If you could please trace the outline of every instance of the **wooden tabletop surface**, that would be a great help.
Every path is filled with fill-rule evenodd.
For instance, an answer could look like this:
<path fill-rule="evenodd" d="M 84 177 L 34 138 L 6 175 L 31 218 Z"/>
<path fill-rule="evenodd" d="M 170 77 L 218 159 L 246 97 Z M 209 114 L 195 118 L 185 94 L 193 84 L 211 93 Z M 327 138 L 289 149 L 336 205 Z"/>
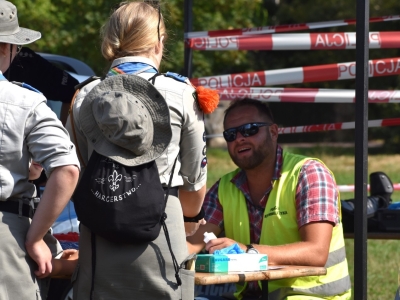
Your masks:
<path fill-rule="evenodd" d="M 206 273 L 196 272 L 195 277 L 195 285 L 205 285 L 227 283 L 232 283 L 248 281 L 269 280 L 273 280 L 287 278 L 310 276 L 321 275 L 325 275 L 327 271 L 324 267 L 296 266 L 269 266 L 270 269 L 266 271 L 253 272 L 229 273 Z"/>

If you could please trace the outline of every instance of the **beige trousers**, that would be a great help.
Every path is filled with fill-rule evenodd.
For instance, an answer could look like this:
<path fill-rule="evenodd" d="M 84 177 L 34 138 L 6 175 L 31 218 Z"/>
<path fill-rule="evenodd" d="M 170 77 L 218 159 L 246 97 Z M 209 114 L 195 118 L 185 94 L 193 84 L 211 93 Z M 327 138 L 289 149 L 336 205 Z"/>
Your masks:
<path fill-rule="evenodd" d="M 182 285 L 177 287 L 174 269 L 171 256 L 163 229 L 161 229 L 159 237 L 151 243 L 139 244 L 114 244 L 96 235 L 96 264 L 93 300 L 127 300 L 135 299 L 158 300 L 180 300 L 194 300 L 194 272 L 180 269 L 180 276 L 182 280 Z M 81 224 L 79 247 L 80 252 L 78 267 L 73 277 L 74 283 L 74 300 L 89 300 L 92 280 L 92 267 L 91 234 L 89 230 Z M 188 256 L 181 206 L 178 198 L 170 195 L 166 207 L 167 218 L 166 222 L 174 254 L 179 264 Z"/>
<path fill-rule="evenodd" d="M 14 214 L 0 211 L 0 300 L 38 300 L 46 298 L 49 283 L 49 279 L 38 280 L 33 272 L 37 269 L 36 263 L 30 258 L 25 249 L 25 237 L 30 225 L 31 219 Z M 49 232 L 44 239 L 52 252 L 55 257 L 62 249 L 59 243 Z"/>

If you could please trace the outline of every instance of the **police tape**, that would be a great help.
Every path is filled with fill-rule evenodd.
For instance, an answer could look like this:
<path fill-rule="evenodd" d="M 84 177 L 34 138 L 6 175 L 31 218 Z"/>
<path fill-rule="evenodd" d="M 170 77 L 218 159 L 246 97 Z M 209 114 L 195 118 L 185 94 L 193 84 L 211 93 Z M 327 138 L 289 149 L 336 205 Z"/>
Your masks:
<path fill-rule="evenodd" d="M 355 103 L 355 90 L 335 89 L 303 88 L 261 87 L 245 87 L 243 88 L 227 88 L 217 89 L 220 96 L 220 100 L 227 100 L 229 101 L 247 98 L 268 102 L 290 102 L 313 103 Z M 368 90 L 368 103 L 400 103 L 400 90 Z"/>
<path fill-rule="evenodd" d="M 347 19 L 342 20 L 328 21 L 320 22 L 316 22 L 293 24 L 270 26 L 259 27 L 251 28 L 235 29 L 217 30 L 206 31 L 190 32 L 185 33 L 184 37 L 187 39 L 202 37 L 232 36 L 250 35 L 261 34 L 266 34 L 284 32 L 290 32 L 304 30 L 326 28 L 343 26 L 352 25 L 356 24 L 356 19 Z M 368 20 L 370 23 L 400 20 L 400 15 L 391 15 L 393 16 L 373 17 Z"/>
<path fill-rule="evenodd" d="M 338 188 L 340 192 L 354 192 L 355 187 L 353 186 L 355 185 L 338 185 Z M 394 183 L 393 185 L 393 189 L 397 191 L 400 190 L 400 183 Z M 370 190 L 370 186 L 368 183 L 367 188 L 369 190 Z"/>
<path fill-rule="evenodd" d="M 324 124 L 310 125 L 279 128 L 278 129 L 279 134 L 304 133 L 309 132 L 332 131 L 338 130 L 355 129 L 355 122 L 340 122 L 338 123 L 332 123 Z M 400 125 L 400 118 L 392 118 L 388 119 L 372 120 L 368 121 L 368 128 L 379 127 L 397 126 Z"/>
<path fill-rule="evenodd" d="M 202 86 L 214 89 L 222 89 L 232 87 L 254 87 L 287 84 L 341 80 L 350 79 L 355 79 L 356 71 L 356 62 L 339 63 L 302 67 L 261 71 L 230 74 L 209 76 L 189 79 L 196 86 Z M 368 61 L 369 69 L 368 76 L 372 77 L 396 75 L 400 74 L 400 57 L 388 58 L 372 60 Z"/>
<path fill-rule="evenodd" d="M 299 126 L 287 127 L 282 127 L 278 128 L 278 133 L 281 134 L 307 133 L 312 132 L 331 131 L 351 129 L 355 129 L 355 122 L 340 122 L 338 123 L 333 123 L 310 125 Z M 368 120 L 368 128 L 378 127 L 399 126 L 400 124 L 400 118 L 388 118 L 390 119 Z M 220 134 L 212 134 L 206 135 L 206 138 L 210 138 L 223 137 L 222 133 Z"/>
<path fill-rule="evenodd" d="M 185 46 L 194 49 L 192 50 L 213 51 L 238 50 L 269 50 L 273 51 L 278 50 L 329 50 L 356 49 L 356 32 L 334 32 L 332 33 L 302 33 L 280 34 L 273 34 L 254 36 L 239 36 L 203 37 L 193 38 L 186 42 Z M 369 49 L 377 49 L 400 48 L 400 31 L 389 31 L 387 32 L 369 32 Z"/>

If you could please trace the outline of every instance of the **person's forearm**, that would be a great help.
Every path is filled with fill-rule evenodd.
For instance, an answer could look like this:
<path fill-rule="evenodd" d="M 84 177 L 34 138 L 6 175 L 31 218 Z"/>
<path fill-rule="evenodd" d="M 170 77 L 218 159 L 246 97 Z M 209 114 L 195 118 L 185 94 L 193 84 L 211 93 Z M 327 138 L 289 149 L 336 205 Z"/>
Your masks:
<path fill-rule="evenodd" d="M 256 245 L 252 245 L 262 254 L 268 254 L 268 260 L 270 264 L 275 265 L 293 265 L 316 266 L 324 266 L 327 260 L 328 252 L 315 246 L 312 242 L 298 242 L 296 243 L 276 246 Z M 243 250 L 247 250 L 244 245 L 240 245 Z"/>
<path fill-rule="evenodd" d="M 75 249 L 67 249 L 65 250 L 64 250 L 61 257 L 56 259 L 52 259 L 52 270 L 49 276 L 52 277 L 70 277 L 73 273 L 75 269 L 78 262 L 79 255 L 79 251 Z"/>
<path fill-rule="evenodd" d="M 28 231 L 26 238 L 26 244 L 34 243 L 42 239 L 51 226 L 62 211 L 70 199 L 77 183 L 79 175 L 79 169 L 75 166 L 69 165 L 71 166 L 65 166 L 54 169 L 46 184 L 46 187 L 38 207 L 32 220 L 32 223 Z"/>
<path fill-rule="evenodd" d="M 199 214 L 200 211 L 203 203 L 206 191 L 206 186 L 203 186 L 200 190 L 196 191 L 188 191 L 180 189 L 179 192 L 179 197 L 181 204 L 183 212 L 183 215 L 187 217 L 193 217 Z"/>
<path fill-rule="evenodd" d="M 64 277 L 64 276 L 68 277 L 72 275 L 75 269 L 78 262 L 78 260 L 77 259 L 73 260 L 59 259 L 54 259 L 53 258 L 52 263 L 53 268 L 51 274 L 50 272 L 50 277 Z"/>
<path fill-rule="evenodd" d="M 203 250 L 204 246 L 204 243 L 192 244 L 192 243 L 187 241 L 187 245 L 188 251 L 189 254 L 198 253 Z"/>

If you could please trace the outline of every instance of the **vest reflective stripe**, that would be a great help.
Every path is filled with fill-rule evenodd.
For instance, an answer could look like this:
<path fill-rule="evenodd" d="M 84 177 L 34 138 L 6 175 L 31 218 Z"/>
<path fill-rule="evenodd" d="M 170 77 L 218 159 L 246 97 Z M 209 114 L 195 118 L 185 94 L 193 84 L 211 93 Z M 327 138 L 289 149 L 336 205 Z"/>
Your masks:
<path fill-rule="evenodd" d="M 335 250 L 329 253 L 329 255 L 327 261 L 325 265 L 326 268 L 329 268 L 339 263 L 343 262 L 346 258 L 346 256 L 345 247 L 342 247 L 342 248 Z"/>
<path fill-rule="evenodd" d="M 261 233 L 260 244 L 273 245 L 281 245 L 300 241 L 296 217 L 295 198 L 298 177 L 303 165 L 309 158 L 285 152 L 284 153 L 283 163 L 280 180 L 275 181 L 265 209 Z M 342 223 L 338 223 L 333 229 L 327 264 L 327 275 L 302 277 L 295 279 L 274 280 L 269 282 L 269 291 L 284 295 L 286 291 L 300 290 L 311 296 L 330 299 L 336 299 L 329 296 L 344 294 L 350 299 L 350 285 L 343 233 Z M 249 222 L 246 201 L 243 194 L 230 180 L 241 170 L 237 169 L 221 178 L 218 192 L 219 200 L 223 208 L 224 220 L 224 228 L 226 236 L 244 244 L 250 243 L 250 235 Z M 245 286 L 238 286 L 237 298 L 240 299 Z"/>
<path fill-rule="evenodd" d="M 335 290 L 337 285 L 347 286 L 350 290 L 351 286 L 349 278 L 345 277 L 332 282 L 327 283 L 317 287 L 309 289 L 293 288 L 281 288 L 272 292 L 268 294 L 268 300 L 280 300 L 284 298 L 288 300 L 302 300 L 317 299 L 321 299 L 320 297 L 310 296 L 310 294 L 318 295 L 322 295 L 326 291 L 330 291 L 334 296 L 325 295 L 322 299 L 335 300 L 345 300 L 350 299 L 350 293 L 345 293 L 341 295 L 337 295 L 337 291 Z"/>

